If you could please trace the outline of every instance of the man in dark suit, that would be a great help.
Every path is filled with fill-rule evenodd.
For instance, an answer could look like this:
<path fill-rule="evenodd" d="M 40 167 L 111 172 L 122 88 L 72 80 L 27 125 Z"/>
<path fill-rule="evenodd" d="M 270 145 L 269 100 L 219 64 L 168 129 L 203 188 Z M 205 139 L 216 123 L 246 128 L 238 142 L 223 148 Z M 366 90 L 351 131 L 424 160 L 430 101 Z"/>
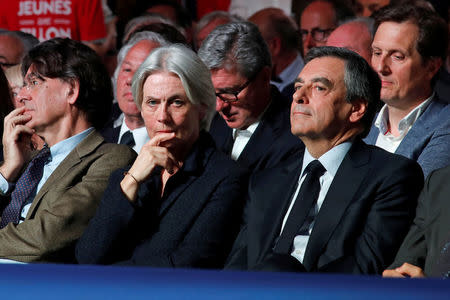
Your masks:
<path fill-rule="evenodd" d="M 118 64 L 114 74 L 113 82 L 118 106 L 117 112 L 113 114 L 113 118 L 106 127 L 101 130 L 101 133 L 107 142 L 124 144 L 129 146 L 138 153 L 139 153 L 143 145 L 150 140 L 147 133 L 140 111 L 134 101 L 131 89 L 131 84 L 133 76 L 137 69 L 151 52 L 155 48 L 170 44 L 162 36 L 154 32 L 139 32 L 126 44 L 122 47 L 118 54 Z"/>
<path fill-rule="evenodd" d="M 450 201 L 448 201 L 450 194 L 450 187 L 449 183 L 450 173 L 450 166 L 433 172 L 430 175 L 427 179 L 418 201 L 418 205 L 414 221 L 398 252 L 394 261 L 382 275 L 386 277 L 403 277 L 444 276 L 450 272 L 450 262 L 447 257 L 447 264 L 445 267 L 445 258 L 443 257 L 439 260 L 440 255 L 444 256 L 446 251 L 445 247 L 450 241 Z"/>
<path fill-rule="evenodd" d="M 295 152 L 303 148 L 303 144 L 289 132 L 289 100 L 283 98 L 275 87 L 270 85 L 271 73 L 271 57 L 267 46 L 256 25 L 248 22 L 235 22 L 219 26 L 206 38 L 198 52 L 200 57 L 211 70 L 212 79 L 216 92 L 216 109 L 218 113 L 212 121 L 210 132 L 220 150 L 228 154 L 240 164 L 254 171 L 270 167 L 284 160 Z"/>
<path fill-rule="evenodd" d="M 370 128 L 379 96 L 380 82 L 376 74 L 362 57 L 347 49 L 330 47 L 318 47 L 310 50 L 306 58 L 306 64 L 296 81 L 294 99 L 291 109 L 291 131 L 305 143 L 305 153 L 276 168 L 265 170 L 253 175 L 250 182 L 248 206 L 246 210 L 246 221 L 236 241 L 228 260 L 227 268 L 259 270 L 357 273 L 368 274 L 380 273 L 393 259 L 400 244 L 400 238 L 406 234 L 413 218 L 417 196 L 423 183 L 422 173 L 417 163 L 372 146 L 368 146 L 360 140 Z"/>
<path fill-rule="evenodd" d="M 24 77 L 24 87 L 19 91 L 19 96 L 24 105 L 10 113 L 5 119 L 5 128 L 3 136 L 4 161 L 0 168 L 0 203 L 1 209 L 0 228 L 0 258 L 26 262 L 74 262 L 74 245 L 93 215 L 105 188 L 111 172 L 117 168 L 132 163 L 136 154 L 126 146 L 107 144 L 95 129 L 103 127 L 108 117 L 111 105 L 112 91 L 108 73 L 96 53 L 86 45 L 69 39 L 53 39 L 35 46 L 25 57 L 22 66 Z M 45 147 L 36 154 L 31 144 L 31 136 L 35 133 L 45 141 Z"/>
<path fill-rule="evenodd" d="M 366 140 L 367 143 L 376 145 L 390 152 L 399 154 L 414 160 L 420 164 L 426 177 L 433 170 L 450 165 L 450 107 L 447 107 L 447 101 L 440 100 L 432 89 L 439 75 L 439 71 L 447 55 L 448 33 L 447 25 L 436 12 L 410 4 L 403 4 L 399 6 L 387 6 L 377 11 L 374 17 L 376 31 L 372 45 L 372 56 L 371 63 L 381 79 L 381 100 L 385 103 L 377 117 Z"/>

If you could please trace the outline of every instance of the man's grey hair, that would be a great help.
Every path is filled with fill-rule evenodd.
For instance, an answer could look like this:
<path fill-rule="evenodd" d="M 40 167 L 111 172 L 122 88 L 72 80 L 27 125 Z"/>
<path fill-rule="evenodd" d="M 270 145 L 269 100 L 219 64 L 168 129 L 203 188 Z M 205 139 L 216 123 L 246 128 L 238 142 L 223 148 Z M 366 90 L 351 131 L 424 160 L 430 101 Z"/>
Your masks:
<path fill-rule="evenodd" d="M 136 33 L 131 39 L 130 39 L 128 43 L 123 46 L 120 50 L 117 56 L 117 66 L 114 72 L 113 78 L 113 82 L 114 94 L 116 100 L 117 98 L 117 81 L 120 70 L 122 66 L 123 61 L 130 49 L 138 43 L 142 41 L 148 41 L 157 43 L 160 46 L 165 46 L 171 44 L 159 34 L 154 32 L 146 31 Z"/>
<path fill-rule="evenodd" d="M 308 52 L 305 58 L 305 64 L 316 58 L 328 57 L 332 57 L 340 59 L 344 61 L 345 65 L 344 81 L 346 89 L 346 101 L 352 103 L 357 100 L 364 99 L 367 103 L 367 108 L 361 122 L 365 130 L 360 135 L 361 138 L 365 137 L 368 133 L 372 125 L 373 119 L 380 104 L 380 98 L 381 82 L 376 72 L 371 67 L 366 60 L 354 52 L 344 48 L 325 46 L 323 47 L 314 47 Z"/>
<path fill-rule="evenodd" d="M 204 117 L 200 122 L 200 128 L 208 130 L 212 119 L 215 113 L 215 105 L 216 99 L 214 87 L 212 83 L 210 71 L 193 50 L 179 44 L 174 44 L 168 46 L 157 48 L 150 54 L 136 72 L 133 78 L 132 91 L 134 100 L 138 108 L 141 109 L 143 98 L 143 87 L 146 80 L 150 75 L 159 72 L 168 72 L 177 75 L 181 81 L 188 99 L 192 103 L 196 105 L 204 105 L 207 109 Z"/>
<path fill-rule="evenodd" d="M 222 69 L 231 70 L 234 68 L 243 76 L 249 79 L 253 78 L 266 66 L 271 66 L 271 56 L 267 46 L 258 28 L 255 24 L 248 22 L 234 22 L 222 25 L 213 30 L 204 41 L 198 52 L 199 56 L 204 62 L 210 70 Z"/>

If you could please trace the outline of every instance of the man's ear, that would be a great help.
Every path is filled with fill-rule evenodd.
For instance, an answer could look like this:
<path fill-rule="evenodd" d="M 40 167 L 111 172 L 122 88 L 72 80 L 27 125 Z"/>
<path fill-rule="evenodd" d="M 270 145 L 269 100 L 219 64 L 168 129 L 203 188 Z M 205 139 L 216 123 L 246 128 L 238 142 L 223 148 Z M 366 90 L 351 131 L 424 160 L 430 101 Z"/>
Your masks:
<path fill-rule="evenodd" d="M 431 57 L 433 58 L 429 58 L 425 64 L 425 68 L 427 72 L 429 75 L 429 80 L 431 80 L 439 70 L 443 63 L 442 59 L 439 57 Z"/>
<path fill-rule="evenodd" d="M 72 81 L 68 82 L 68 88 L 67 95 L 66 95 L 68 103 L 74 105 L 79 95 L 79 87 L 80 89 L 79 81 L 77 80 L 70 80 Z"/>
<path fill-rule="evenodd" d="M 350 113 L 349 119 L 351 123 L 356 123 L 360 121 L 366 113 L 368 104 L 366 100 L 360 98 L 360 99 L 355 100 L 351 103 L 352 105 L 352 109 Z"/>
<path fill-rule="evenodd" d="M 276 57 L 280 54 L 281 50 L 281 38 L 277 36 L 275 37 L 274 37 L 268 41 L 268 46 L 272 57 Z"/>

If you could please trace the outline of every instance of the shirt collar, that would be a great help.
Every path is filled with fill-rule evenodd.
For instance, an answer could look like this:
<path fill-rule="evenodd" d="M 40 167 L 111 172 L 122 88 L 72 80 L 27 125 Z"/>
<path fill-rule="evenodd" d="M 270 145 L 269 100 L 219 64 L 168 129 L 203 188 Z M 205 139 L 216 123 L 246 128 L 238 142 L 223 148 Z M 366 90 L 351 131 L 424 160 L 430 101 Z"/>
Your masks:
<path fill-rule="evenodd" d="M 59 155 L 60 156 L 64 156 L 64 157 L 71 151 L 90 133 L 95 129 L 91 127 L 82 132 L 62 141 L 59 142 L 51 147 L 50 146 L 51 160 L 58 160 Z"/>
<path fill-rule="evenodd" d="M 351 147 L 353 143 L 352 141 L 347 141 L 336 146 L 329 150 L 320 157 L 318 159 L 329 174 L 333 177 L 335 176 L 339 167 L 347 153 Z M 307 148 L 305 149 L 303 160 L 302 171 L 301 170 L 302 177 L 305 169 L 311 161 L 316 160 L 309 152 Z"/>
<path fill-rule="evenodd" d="M 433 94 L 416 107 L 410 112 L 399 122 L 399 128 L 400 136 L 404 135 L 426 109 L 431 102 L 435 94 L 433 91 Z M 388 121 L 389 123 L 389 118 L 388 111 L 386 103 L 380 111 L 376 119 L 374 124 L 384 136 L 387 134 L 389 130 Z"/>
<path fill-rule="evenodd" d="M 260 122 L 259 119 L 258 121 L 249 126 L 245 129 L 241 130 L 242 129 L 233 129 L 233 139 L 236 139 L 237 136 L 241 134 L 251 136 L 256 130 Z"/>

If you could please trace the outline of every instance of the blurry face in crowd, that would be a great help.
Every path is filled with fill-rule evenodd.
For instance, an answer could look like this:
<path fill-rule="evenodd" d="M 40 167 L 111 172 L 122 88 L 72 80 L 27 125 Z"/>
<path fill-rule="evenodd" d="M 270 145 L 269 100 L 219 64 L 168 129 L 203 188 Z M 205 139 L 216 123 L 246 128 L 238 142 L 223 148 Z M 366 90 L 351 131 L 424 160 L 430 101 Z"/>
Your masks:
<path fill-rule="evenodd" d="M 354 4 L 354 9 L 355 13 L 357 16 L 370 17 L 374 12 L 387 5 L 390 3 L 390 0 L 356 0 Z"/>
<path fill-rule="evenodd" d="M 125 117 L 135 117 L 140 118 L 140 112 L 133 99 L 131 88 L 133 75 L 154 48 L 159 47 L 158 43 L 143 40 L 139 42 L 130 49 L 122 62 L 117 78 L 117 87 L 116 91 L 118 103 L 121 110 L 124 113 Z"/>
<path fill-rule="evenodd" d="M 300 27 L 303 43 L 303 54 L 305 55 L 312 48 L 318 46 L 325 46 L 329 34 L 333 31 L 336 26 L 336 18 L 333 6 L 327 2 L 318 1 L 312 3 L 304 9 L 301 16 Z"/>
<path fill-rule="evenodd" d="M 0 35 L 0 65 L 4 70 L 7 68 L 21 63 L 21 59 L 24 49 L 20 40 L 15 37 L 4 35 Z"/>
<path fill-rule="evenodd" d="M 372 41 L 370 33 L 367 27 L 364 23 L 358 22 L 350 22 L 352 23 L 347 23 L 340 26 L 335 29 L 328 38 L 327 42 L 327 46 L 343 47 L 353 51 L 357 53 L 361 56 L 370 64 L 371 54 L 371 43 Z"/>

